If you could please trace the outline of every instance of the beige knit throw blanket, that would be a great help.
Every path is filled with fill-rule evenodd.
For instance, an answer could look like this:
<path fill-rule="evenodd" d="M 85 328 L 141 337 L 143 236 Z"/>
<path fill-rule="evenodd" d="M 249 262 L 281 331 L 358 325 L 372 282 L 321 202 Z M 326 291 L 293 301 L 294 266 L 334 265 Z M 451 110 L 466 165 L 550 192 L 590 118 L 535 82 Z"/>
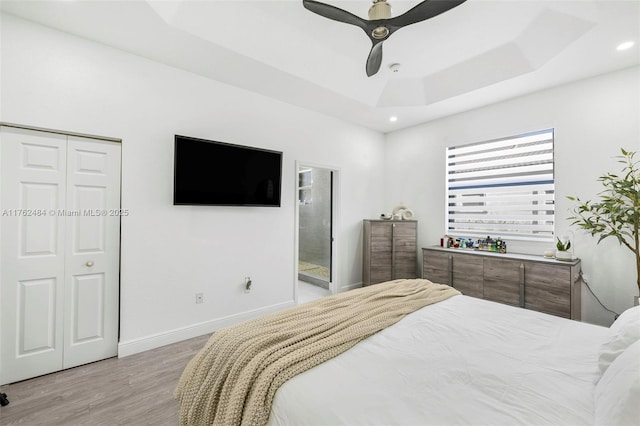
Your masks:
<path fill-rule="evenodd" d="M 275 392 L 288 379 L 342 353 L 369 336 L 397 322 L 408 314 L 432 303 L 441 301 L 459 293 L 453 288 L 421 279 L 409 279 L 392 281 L 338 294 L 217 331 L 211 337 L 205 346 L 189 363 L 184 371 L 174 394 L 180 403 L 179 421 L 181 425 L 265 425 L 268 420 Z"/>

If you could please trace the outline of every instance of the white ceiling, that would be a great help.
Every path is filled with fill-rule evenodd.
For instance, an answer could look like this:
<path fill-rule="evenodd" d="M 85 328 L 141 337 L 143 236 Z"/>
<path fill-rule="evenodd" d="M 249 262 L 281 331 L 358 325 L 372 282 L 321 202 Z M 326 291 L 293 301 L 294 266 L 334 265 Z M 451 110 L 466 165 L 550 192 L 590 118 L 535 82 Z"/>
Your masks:
<path fill-rule="evenodd" d="M 371 77 L 366 77 L 365 66 L 371 42 L 360 28 L 326 19 L 303 8 L 302 0 L 255 1 L 187 0 L 61 0 L 53 1 L 1 0 L 2 11 L 280 100 L 384 132 L 391 131 L 572 81 L 640 64 L 640 0 L 470 0 L 439 16 L 401 29 L 385 41 L 382 66 L 379 73 Z M 326 0 L 330 4 L 366 19 L 371 0 L 343 1 Z M 395 17 L 416 5 L 420 1 L 390 0 Z M 614 47 L 627 39 L 637 42 L 632 49 L 619 53 Z M 394 73 L 388 69 L 391 63 L 401 63 L 400 72 Z M 391 116 L 399 117 L 396 123 L 388 121 Z"/>

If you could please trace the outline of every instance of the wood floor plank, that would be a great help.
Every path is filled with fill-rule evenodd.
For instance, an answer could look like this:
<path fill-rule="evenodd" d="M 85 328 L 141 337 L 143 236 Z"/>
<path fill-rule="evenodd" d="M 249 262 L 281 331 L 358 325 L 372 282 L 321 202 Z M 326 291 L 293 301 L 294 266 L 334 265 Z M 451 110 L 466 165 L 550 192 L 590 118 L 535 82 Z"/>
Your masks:
<path fill-rule="evenodd" d="M 173 397 L 173 391 L 186 364 L 205 344 L 210 335 L 206 335 L 120 359 L 113 358 L 1 387 L 0 391 L 7 394 L 10 404 L 0 408 L 0 426 L 24 425 L 35 426 L 44 425 L 51 426 L 84 425 L 88 426 L 139 425 L 177 425 L 178 404 Z"/>

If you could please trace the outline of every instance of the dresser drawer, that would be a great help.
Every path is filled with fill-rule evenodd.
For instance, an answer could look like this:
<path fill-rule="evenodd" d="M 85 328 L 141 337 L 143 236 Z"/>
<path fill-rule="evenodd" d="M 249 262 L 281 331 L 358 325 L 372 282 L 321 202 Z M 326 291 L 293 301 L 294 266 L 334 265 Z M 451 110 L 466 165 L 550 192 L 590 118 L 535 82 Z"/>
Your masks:
<path fill-rule="evenodd" d="M 424 252 L 423 259 L 423 264 L 424 268 L 448 271 L 449 267 L 449 259 L 451 255 L 446 253 L 432 252 Z"/>
<path fill-rule="evenodd" d="M 463 294 L 474 297 L 483 298 L 483 273 L 484 267 L 482 258 L 475 255 L 456 254 L 453 258 L 453 287 L 457 289 Z"/>
<path fill-rule="evenodd" d="M 571 318 L 571 271 L 570 267 L 555 267 L 547 265 L 535 263 L 526 263 L 525 268 L 525 306 L 526 308 L 567 318 Z"/>

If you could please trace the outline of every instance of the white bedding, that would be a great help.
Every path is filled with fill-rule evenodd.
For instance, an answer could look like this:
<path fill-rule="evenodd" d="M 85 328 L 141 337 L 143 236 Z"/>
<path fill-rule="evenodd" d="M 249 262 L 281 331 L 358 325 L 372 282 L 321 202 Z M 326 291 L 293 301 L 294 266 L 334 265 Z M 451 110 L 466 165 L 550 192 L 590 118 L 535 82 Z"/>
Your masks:
<path fill-rule="evenodd" d="M 600 374 L 598 367 L 598 349 L 608 336 L 607 328 L 587 324 L 465 296 L 454 297 L 414 312 L 396 324 L 363 341 L 346 352 L 289 380 L 277 391 L 269 421 L 269 425 L 510 425 L 519 424 L 542 425 L 585 425 L 594 423 L 594 390 Z"/>

